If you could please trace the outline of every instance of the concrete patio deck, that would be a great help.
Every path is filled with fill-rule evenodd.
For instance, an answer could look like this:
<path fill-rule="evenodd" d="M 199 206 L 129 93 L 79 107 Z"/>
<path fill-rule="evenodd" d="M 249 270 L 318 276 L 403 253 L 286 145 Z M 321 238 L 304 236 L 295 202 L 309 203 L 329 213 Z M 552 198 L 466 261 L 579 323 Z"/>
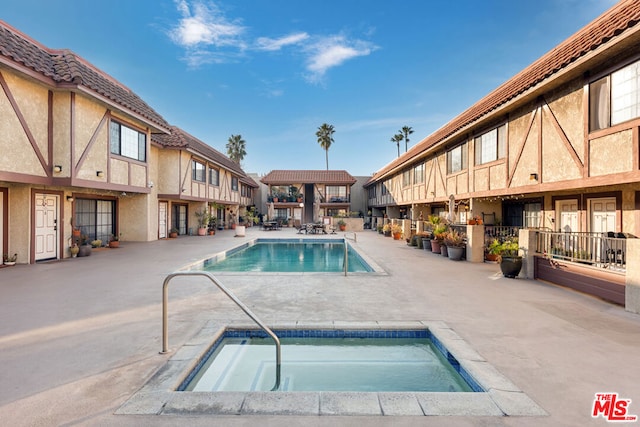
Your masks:
<path fill-rule="evenodd" d="M 443 322 L 546 412 L 547 416 L 328 416 L 306 415 L 124 415 L 115 413 L 139 391 L 172 356 L 161 354 L 161 285 L 165 276 L 181 267 L 255 237 L 301 237 L 294 228 L 265 232 L 255 227 L 247 229 L 246 237 L 236 238 L 231 230 L 213 236 L 180 238 L 147 243 L 121 242 L 121 248 L 95 251 L 90 257 L 0 269 L 0 419 L 3 425 L 20 426 L 80 425 L 101 426 L 201 426 L 295 425 L 316 426 L 355 425 L 566 426 L 607 425 L 605 419 L 590 417 L 595 393 L 616 392 L 622 398 L 633 400 L 628 413 L 640 416 L 640 317 L 619 307 L 570 290 L 535 281 L 502 278 L 497 265 L 454 262 L 367 230 L 358 234 L 357 247 L 386 271 L 385 275 L 326 276 L 314 274 L 220 275 L 221 281 L 267 324 L 338 322 Z M 248 323 L 246 316 L 220 292 L 199 278 L 179 278 L 171 285 L 169 319 L 171 349 L 177 349 L 194 338 L 206 324 Z"/>

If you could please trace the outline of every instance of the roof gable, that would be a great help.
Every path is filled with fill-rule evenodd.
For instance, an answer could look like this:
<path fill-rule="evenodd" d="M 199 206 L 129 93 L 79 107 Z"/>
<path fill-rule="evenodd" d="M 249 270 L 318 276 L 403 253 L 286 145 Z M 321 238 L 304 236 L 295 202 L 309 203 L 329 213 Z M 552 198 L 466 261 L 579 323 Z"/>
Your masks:
<path fill-rule="evenodd" d="M 282 185 L 298 183 L 312 183 L 341 184 L 350 185 L 354 184 L 357 180 L 344 170 L 272 170 L 260 180 L 266 185 Z"/>

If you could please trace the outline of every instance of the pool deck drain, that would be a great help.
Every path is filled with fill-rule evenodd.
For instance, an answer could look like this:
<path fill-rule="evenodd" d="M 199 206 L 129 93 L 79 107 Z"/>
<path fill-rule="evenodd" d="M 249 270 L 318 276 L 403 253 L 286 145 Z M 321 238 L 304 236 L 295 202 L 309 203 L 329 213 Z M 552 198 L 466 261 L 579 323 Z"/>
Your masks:
<path fill-rule="evenodd" d="M 347 322 L 335 321 L 318 323 L 302 322 L 279 323 L 268 326 L 275 330 L 290 329 L 337 330 L 387 330 L 428 329 L 485 391 L 479 392 L 283 392 L 180 392 L 175 390 L 206 352 L 213 341 L 224 333 L 225 329 L 255 329 L 256 325 L 248 322 L 224 324 L 210 322 L 204 326 L 197 335 L 176 351 L 166 364 L 153 376 L 149 382 L 118 409 L 115 414 L 140 415 L 277 415 L 398 416 L 547 416 L 546 412 L 467 344 L 456 332 L 440 321 L 390 322 L 375 321 L 367 322 Z"/>

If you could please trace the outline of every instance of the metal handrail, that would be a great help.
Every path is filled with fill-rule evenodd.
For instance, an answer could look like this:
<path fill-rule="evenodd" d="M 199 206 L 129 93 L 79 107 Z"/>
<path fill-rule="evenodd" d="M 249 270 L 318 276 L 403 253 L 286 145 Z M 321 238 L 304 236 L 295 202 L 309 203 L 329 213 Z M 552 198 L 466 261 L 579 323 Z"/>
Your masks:
<path fill-rule="evenodd" d="M 281 345 L 279 340 L 275 333 L 254 315 L 249 308 L 245 305 L 229 290 L 210 273 L 203 271 L 183 271 L 169 274 L 165 279 L 163 283 L 163 293 L 162 320 L 163 324 L 162 337 L 162 349 L 161 354 L 165 354 L 169 352 L 168 339 L 168 285 L 171 279 L 177 276 L 202 276 L 207 277 L 240 308 L 265 332 L 273 339 L 276 345 L 276 377 L 275 384 L 271 391 L 277 390 L 280 386 L 281 374 Z"/>
<path fill-rule="evenodd" d="M 344 276 L 347 276 L 348 266 L 348 245 L 345 237 L 344 242 Z"/>
<path fill-rule="evenodd" d="M 348 232 L 344 234 L 345 239 L 349 238 L 348 236 L 349 234 L 353 234 L 353 238 L 352 240 L 357 243 L 357 237 L 356 232 Z"/>

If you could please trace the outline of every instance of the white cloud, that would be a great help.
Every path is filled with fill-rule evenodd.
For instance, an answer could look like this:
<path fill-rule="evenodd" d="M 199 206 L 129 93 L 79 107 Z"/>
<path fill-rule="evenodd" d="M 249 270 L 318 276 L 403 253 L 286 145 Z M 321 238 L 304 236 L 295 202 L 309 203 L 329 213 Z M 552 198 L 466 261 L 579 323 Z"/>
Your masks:
<path fill-rule="evenodd" d="M 185 61 L 191 66 L 196 66 L 207 63 L 226 62 L 227 56 L 223 51 L 211 52 L 208 48 L 216 48 L 231 47 L 241 50 L 246 47 L 242 38 L 245 28 L 236 22 L 228 21 L 214 3 L 204 3 L 197 0 L 189 4 L 188 0 L 175 0 L 176 6 L 182 17 L 174 28 L 169 32 L 169 36 L 173 42 L 186 49 Z"/>
<path fill-rule="evenodd" d="M 314 82 L 318 82 L 330 68 L 336 67 L 353 58 L 361 56 L 366 56 L 372 53 L 377 47 L 371 43 L 359 40 L 349 40 L 342 36 L 324 37 L 308 47 L 309 56 L 307 60 L 306 68 L 311 74 L 307 76 L 309 81 Z"/>
<path fill-rule="evenodd" d="M 291 34 L 280 38 L 275 39 L 267 37 L 261 37 L 256 40 L 256 46 L 258 50 L 273 51 L 279 50 L 283 47 L 289 45 L 298 44 L 308 39 L 309 35 L 305 32 Z"/>

